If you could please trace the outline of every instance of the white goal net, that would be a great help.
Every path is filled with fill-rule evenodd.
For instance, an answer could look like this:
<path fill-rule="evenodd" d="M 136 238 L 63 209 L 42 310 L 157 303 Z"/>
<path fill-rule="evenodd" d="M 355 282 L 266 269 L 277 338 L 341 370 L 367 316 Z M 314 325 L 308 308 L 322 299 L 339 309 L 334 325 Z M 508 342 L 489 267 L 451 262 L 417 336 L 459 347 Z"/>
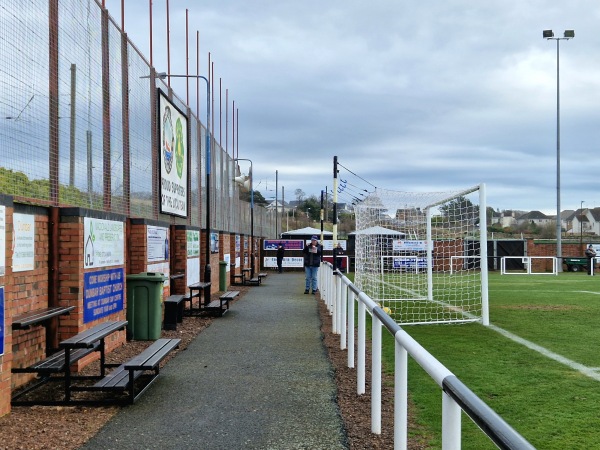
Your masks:
<path fill-rule="evenodd" d="M 356 206 L 355 285 L 381 305 L 400 324 L 448 323 L 481 321 L 488 325 L 487 288 L 487 263 L 487 250 L 485 189 L 483 184 L 463 191 L 427 193 L 402 192 L 378 189 Z"/>

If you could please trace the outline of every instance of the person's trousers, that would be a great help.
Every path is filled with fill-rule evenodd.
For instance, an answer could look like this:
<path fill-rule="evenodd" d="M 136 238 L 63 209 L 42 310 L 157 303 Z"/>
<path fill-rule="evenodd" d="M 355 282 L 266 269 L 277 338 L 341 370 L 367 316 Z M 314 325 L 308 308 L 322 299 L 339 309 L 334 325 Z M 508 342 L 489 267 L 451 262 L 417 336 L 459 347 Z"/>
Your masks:
<path fill-rule="evenodd" d="M 307 291 L 312 288 L 312 291 L 315 292 L 318 288 L 317 284 L 318 266 L 313 267 L 305 267 L 305 290 Z"/>

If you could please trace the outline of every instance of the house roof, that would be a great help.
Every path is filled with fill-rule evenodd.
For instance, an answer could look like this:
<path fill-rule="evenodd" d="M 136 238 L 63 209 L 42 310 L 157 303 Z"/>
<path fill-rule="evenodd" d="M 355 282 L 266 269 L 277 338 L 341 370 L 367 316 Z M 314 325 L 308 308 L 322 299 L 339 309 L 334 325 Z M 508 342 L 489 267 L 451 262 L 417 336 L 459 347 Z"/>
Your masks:
<path fill-rule="evenodd" d="M 518 220 L 532 220 L 549 219 L 549 217 L 543 213 L 539 211 L 531 211 L 527 213 L 520 216 L 519 216 Z"/>

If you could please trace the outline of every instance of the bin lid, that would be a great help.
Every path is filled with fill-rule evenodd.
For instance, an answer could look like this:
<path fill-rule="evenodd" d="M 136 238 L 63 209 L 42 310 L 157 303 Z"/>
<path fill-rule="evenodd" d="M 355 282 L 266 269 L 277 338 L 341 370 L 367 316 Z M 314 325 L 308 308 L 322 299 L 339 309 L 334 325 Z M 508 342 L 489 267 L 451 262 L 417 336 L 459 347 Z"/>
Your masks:
<path fill-rule="evenodd" d="M 138 274 L 131 274 L 126 276 L 126 280 L 140 280 L 159 281 L 163 282 L 166 281 L 166 277 L 163 273 L 157 272 L 143 272 Z"/>
<path fill-rule="evenodd" d="M 222 265 L 227 265 L 227 261 L 220 261 L 219 264 Z"/>

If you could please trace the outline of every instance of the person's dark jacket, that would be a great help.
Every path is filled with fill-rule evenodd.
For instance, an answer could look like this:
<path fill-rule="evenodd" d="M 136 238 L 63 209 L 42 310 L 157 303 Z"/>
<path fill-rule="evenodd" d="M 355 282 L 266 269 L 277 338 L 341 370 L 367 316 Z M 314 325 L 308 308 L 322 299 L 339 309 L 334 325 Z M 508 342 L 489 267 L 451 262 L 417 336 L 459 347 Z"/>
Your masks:
<path fill-rule="evenodd" d="M 315 248 L 317 249 L 316 253 L 310 252 L 312 244 L 308 244 L 304 247 L 303 251 L 304 259 L 304 267 L 319 267 L 322 259 L 322 246 L 317 243 Z"/>
<path fill-rule="evenodd" d="M 278 247 L 276 255 L 277 260 L 279 261 L 283 260 L 284 256 L 285 249 L 283 246 L 279 246 L 281 247 Z"/>

